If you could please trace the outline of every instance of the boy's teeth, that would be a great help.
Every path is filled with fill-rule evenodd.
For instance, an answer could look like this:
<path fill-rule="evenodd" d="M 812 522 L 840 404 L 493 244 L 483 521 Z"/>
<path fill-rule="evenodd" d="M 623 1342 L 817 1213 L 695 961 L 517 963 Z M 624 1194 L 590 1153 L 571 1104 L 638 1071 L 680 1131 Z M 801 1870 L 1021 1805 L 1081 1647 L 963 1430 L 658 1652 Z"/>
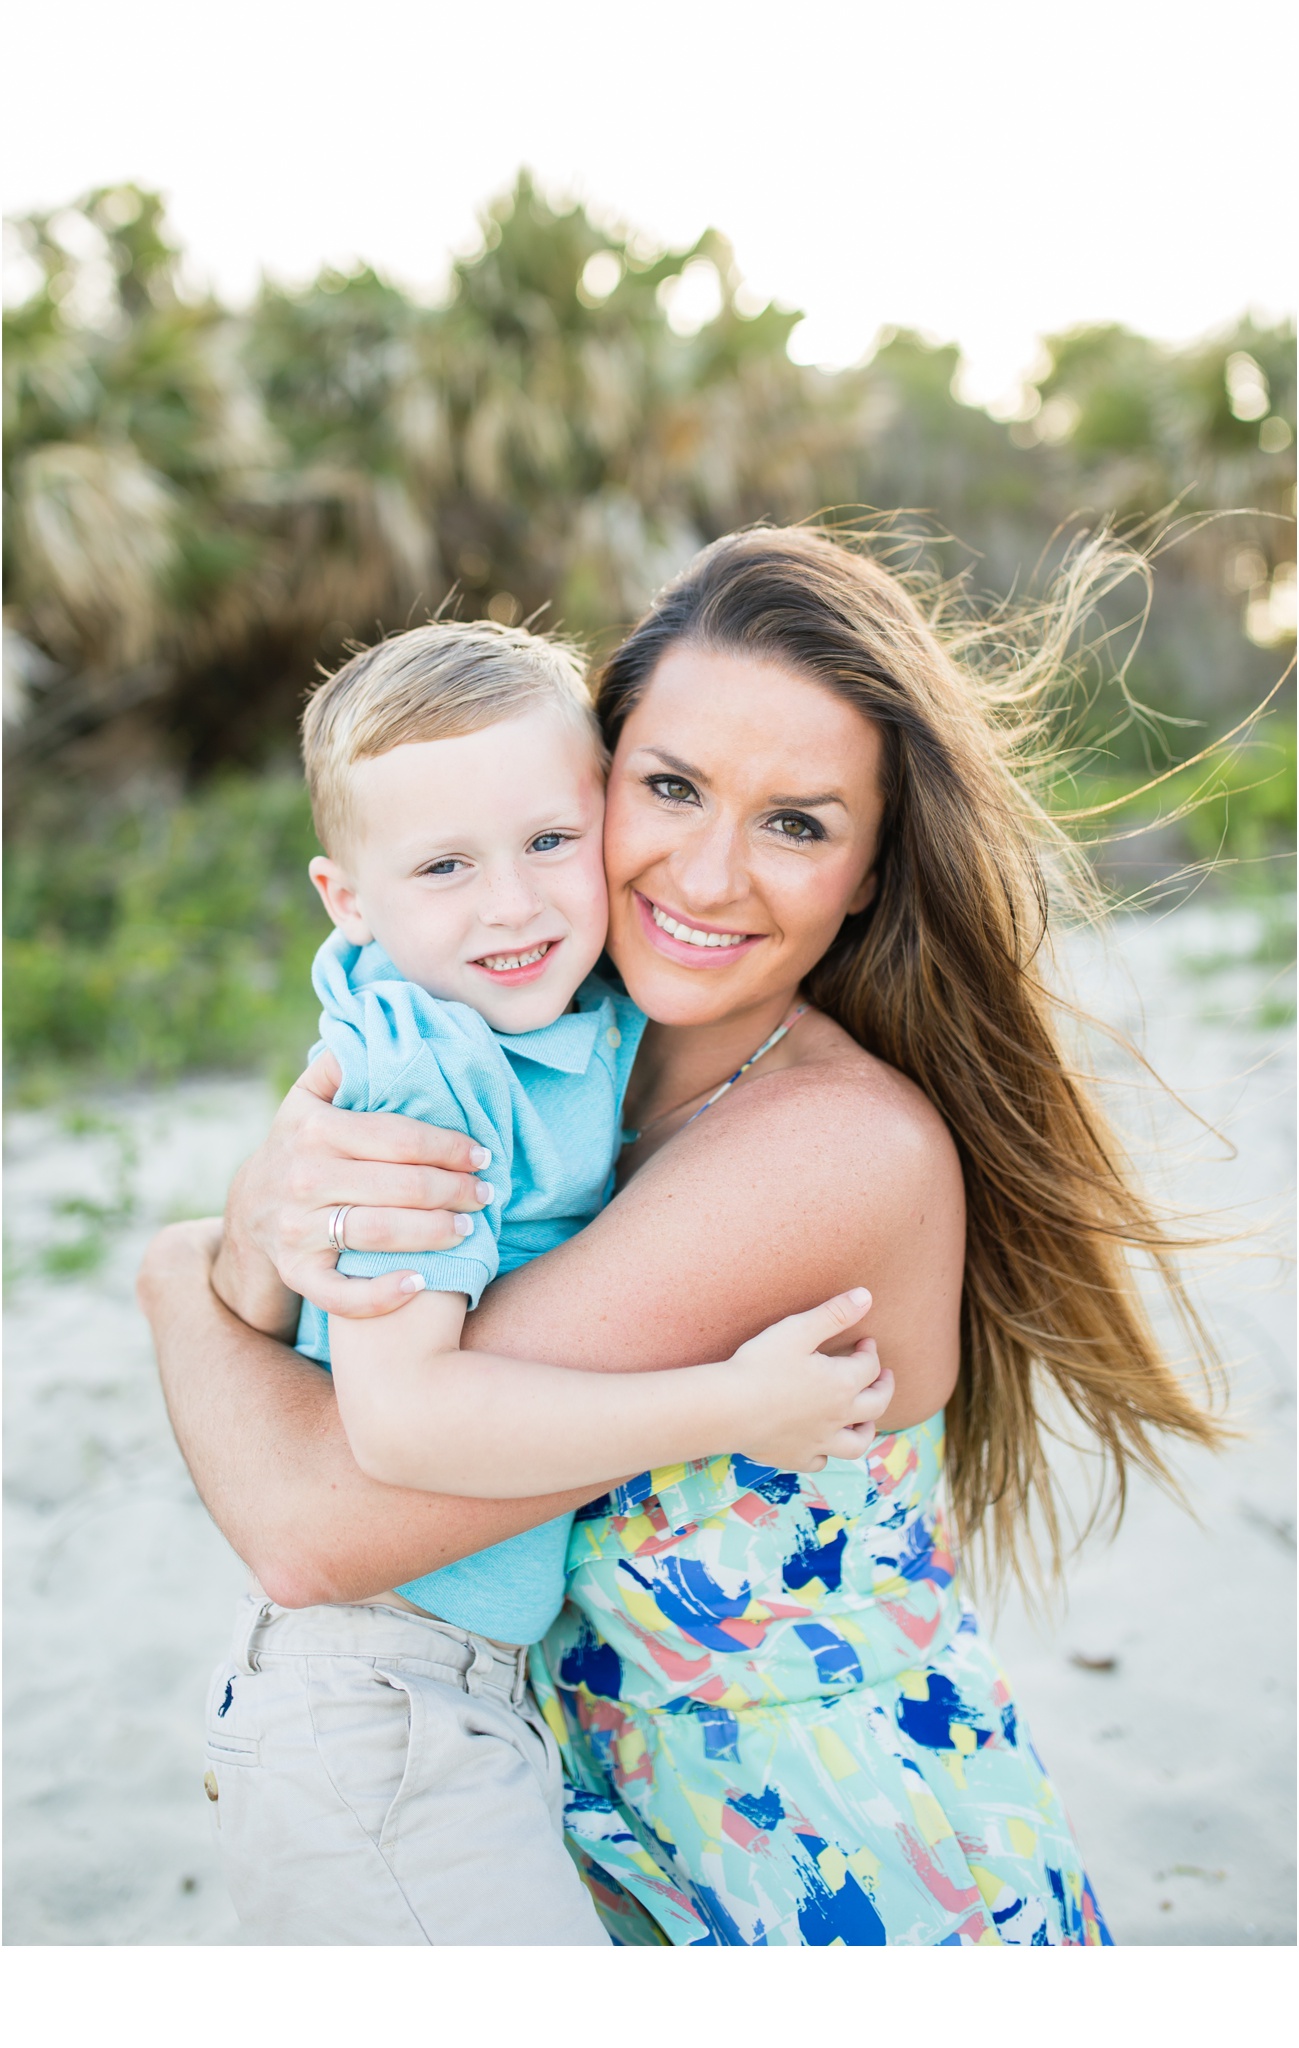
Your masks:
<path fill-rule="evenodd" d="M 515 955 L 485 956 L 480 963 L 490 971 L 510 971 L 536 962 L 543 958 L 549 948 L 550 942 L 546 942 L 528 952 Z"/>
<path fill-rule="evenodd" d="M 653 921 L 670 935 L 681 941 L 703 947 L 733 947 L 744 942 L 746 935 L 740 934 L 708 933 L 675 920 L 657 906 L 651 906 Z"/>

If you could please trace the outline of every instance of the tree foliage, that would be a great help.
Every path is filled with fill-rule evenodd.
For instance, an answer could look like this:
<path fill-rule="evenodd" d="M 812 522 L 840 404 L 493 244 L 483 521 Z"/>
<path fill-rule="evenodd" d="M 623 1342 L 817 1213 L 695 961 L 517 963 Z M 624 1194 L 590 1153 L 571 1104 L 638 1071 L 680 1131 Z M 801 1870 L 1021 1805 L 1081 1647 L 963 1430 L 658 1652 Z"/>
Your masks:
<path fill-rule="evenodd" d="M 786 345 L 797 314 L 749 304 L 725 238 L 711 230 L 691 249 L 666 253 L 546 199 L 526 174 L 483 215 L 480 247 L 456 263 L 442 304 L 425 303 L 364 266 L 293 289 L 267 281 L 246 311 L 188 291 L 159 197 L 130 185 L 108 188 L 17 227 L 42 281 L 6 318 L 6 567 L 18 748 L 35 761 L 128 720 L 131 750 L 151 743 L 186 768 L 256 757 L 291 734 L 296 707 L 318 664 L 445 601 L 508 620 L 538 613 L 583 635 L 612 635 L 703 540 L 755 519 L 802 520 L 835 507 L 906 509 L 948 570 L 966 565 L 979 588 L 1010 591 L 1073 517 L 1155 523 L 1172 509 L 1193 531 L 1166 558 L 1170 602 L 1159 609 L 1140 672 L 1154 704 L 1174 713 L 1249 702 L 1265 680 L 1256 645 L 1284 639 L 1293 491 L 1293 332 L 1251 323 L 1179 352 L 1113 326 L 1053 338 L 1019 420 L 1004 423 L 958 400 L 959 352 L 906 332 L 885 333 L 863 366 L 832 375 L 792 363 Z"/>
<path fill-rule="evenodd" d="M 300 1055 L 312 1028 L 307 965 L 321 926 L 304 870 L 313 839 L 300 777 L 230 771 L 288 754 L 303 690 L 345 647 L 451 601 L 466 615 L 543 618 L 599 642 L 614 635 L 702 541 L 742 524 L 882 510 L 897 559 L 925 559 L 991 597 L 1024 590 L 1078 520 L 1180 535 L 1159 557 L 1151 625 L 1120 689 L 1083 714 L 1101 747 L 1075 758 L 1060 807 L 1121 796 L 1148 767 L 1187 757 L 1261 699 L 1283 662 L 1293 509 L 1294 335 L 1247 321 L 1191 349 L 1171 350 L 1112 325 L 1052 338 L 1017 419 L 1005 422 L 959 400 L 960 352 L 909 332 L 884 332 L 863 365 L 831 376 L 789 359 L 795 313 L 751 302 L 721 234 L 669 253 L 548 200 L 525 175 L 483 216 L 480 246 L 455 264 L 441 302 L 426 302 L 364 266 L 293 289 L 270 281 L 239 311 L 191 290 L 157 195 L 119 185 L 17 226 L 40 282 L 5 318 L 6 718 L 11 738 L 7 1036 L 21 1076 L 91 1065 L 123 1076 Z M 1268 873 L 1293 813 L 1293 747 L 1272 745 L 1275 761 L 1189 771 L 1164 790 L 1183 823 L 1176 857 L 1233 856 Z"/>

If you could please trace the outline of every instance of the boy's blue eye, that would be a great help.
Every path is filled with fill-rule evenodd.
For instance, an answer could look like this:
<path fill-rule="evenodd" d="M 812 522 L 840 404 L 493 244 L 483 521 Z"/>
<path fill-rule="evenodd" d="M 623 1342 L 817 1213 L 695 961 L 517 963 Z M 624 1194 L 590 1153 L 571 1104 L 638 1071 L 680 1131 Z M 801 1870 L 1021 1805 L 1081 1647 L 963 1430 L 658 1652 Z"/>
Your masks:
<path fill-rule="evenodd" d="M 448 875 L 455 872 L 460 863 L 452 857 L 448 858 L 432 863 L 420 872 L 428 876 Z"/>
<path fill-rule="evenodd" d="M 558 832 L 550 832 L 539 835 L 531 844 L 530 850 L 543 853 L 551 850 L 563 843 L 564 835 Z"/>

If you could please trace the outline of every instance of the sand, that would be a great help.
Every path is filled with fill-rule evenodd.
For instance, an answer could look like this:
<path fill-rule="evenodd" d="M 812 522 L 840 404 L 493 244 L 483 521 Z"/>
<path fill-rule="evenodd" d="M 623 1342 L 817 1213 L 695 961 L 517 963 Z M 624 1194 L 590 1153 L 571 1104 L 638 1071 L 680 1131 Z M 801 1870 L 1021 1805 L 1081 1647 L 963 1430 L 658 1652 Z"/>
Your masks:
<path fill-rule="evenodd" d="M 228 1944 L 240 1939 L 214 1863 L 203 1786 L 202 1696 L 244 1573 L 196 1499 L 169 1432 L 131 1282 L 144 1243 L 160 1221 L 218 1209 L 230 1171 L 258 1140 L 274 1105 L 264 1083 L 224 1078 L 93 1098 L 10 1116 L 7 1128 L 5 1935 L 7 1944 Z M 1179 1458 L 1198 1523 L 1141 1482 L 1114 1543 L 1093 1542 L 1069 1566 L 1067 1607 L 1039 1624 L 1008 1597 L 992 1629 L 1022 1708 L 1068 1804 L 1117 1940 L 1127 1944 L 1291 1944 L 1294 1940 L 1294 1309 L 1285 1246 L 1294 1165 L 1293 1030 L 1275 969 L 1254 961 L 1261 921 L 1248 910 L 1190 907 L 1168 918 L 1125 920 L 1109 968 L 1089 945 L 1074 948 L 1079 989 L 1109 1017 L 1141 1030 L 1154 1064 L 1233 1139 L 1237 1154 L 1143 1098 L 1125 1101 L 1127 1122 L 1156 1129 L 1164 1174 L 1182 1199 L 1223 1210 L 1272 1238 L 1205 1271 L 1200 1288 L 1235 1365 L 1235 1407 L 1250 1434 L 1226 1455 Z M 46 1270 L 59 1246 L 70 1275 Z"/>

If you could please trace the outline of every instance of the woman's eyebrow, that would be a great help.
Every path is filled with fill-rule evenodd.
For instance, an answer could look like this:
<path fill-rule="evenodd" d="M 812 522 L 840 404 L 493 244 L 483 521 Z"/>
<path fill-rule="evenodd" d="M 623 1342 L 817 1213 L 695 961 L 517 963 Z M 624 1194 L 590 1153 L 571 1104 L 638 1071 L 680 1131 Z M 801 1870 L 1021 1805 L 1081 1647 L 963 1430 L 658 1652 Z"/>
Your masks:
<path fill-rule="evenodd" d="M 652 754 L 671 770 L 687 779 L 698 782 L 706 786 L 710 786 L 710 778 L 700 770 L 668 752 L 656 746 L 645 746 L 644 751 Z"/>
<path fill-rule="evenodd" d="M 773 806 L 810 809 L 834 804 L 848 810 L 847 801 L 837 791 L 809 795 L 796 795 L 778 794 L 770 796 L 766 801 Z M 673 772 L 705 786 L 710 786 L 710 779 L 704 772 L 657 746 L 647 745 L 643 750 L 652 754 Z"/>

